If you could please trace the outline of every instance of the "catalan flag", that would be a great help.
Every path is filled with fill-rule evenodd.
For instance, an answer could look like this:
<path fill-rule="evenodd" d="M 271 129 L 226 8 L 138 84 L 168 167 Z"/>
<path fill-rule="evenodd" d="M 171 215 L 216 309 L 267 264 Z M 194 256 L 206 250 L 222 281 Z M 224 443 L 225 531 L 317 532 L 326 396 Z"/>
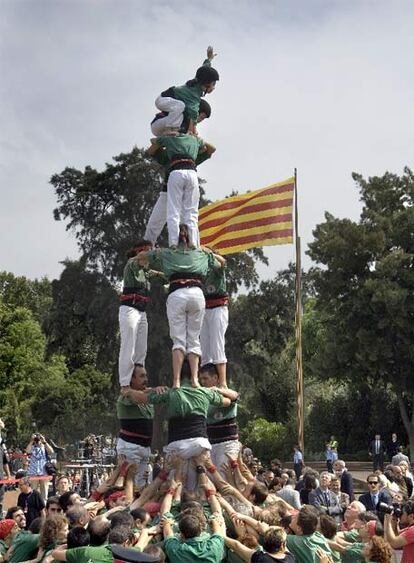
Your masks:
<path fill-rule="evenodd" d="M 251 248 L 281 244 L 290 244 L 293 240 L 293 232 L 292 211 L 294 188 L 294 177 L 258 190 L 235 196 L 207 205 L 199 210 L 199 228 L 202 245 L 214 247 L 223 255 L 240 252 Z"/>

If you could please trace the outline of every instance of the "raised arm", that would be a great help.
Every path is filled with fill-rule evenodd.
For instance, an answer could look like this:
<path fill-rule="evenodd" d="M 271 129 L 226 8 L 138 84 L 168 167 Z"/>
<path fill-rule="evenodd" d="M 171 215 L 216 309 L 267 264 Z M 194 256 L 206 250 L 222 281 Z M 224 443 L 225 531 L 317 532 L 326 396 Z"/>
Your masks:
<path fill-rule="evenodd" d="M 226 546 L 236 553 L 245 563 L 250 563 L 252 555 L 254 554 L 255 550 L 249 548 L 237 540 L 230 538 L 226 536 L 224 539 Z"/>

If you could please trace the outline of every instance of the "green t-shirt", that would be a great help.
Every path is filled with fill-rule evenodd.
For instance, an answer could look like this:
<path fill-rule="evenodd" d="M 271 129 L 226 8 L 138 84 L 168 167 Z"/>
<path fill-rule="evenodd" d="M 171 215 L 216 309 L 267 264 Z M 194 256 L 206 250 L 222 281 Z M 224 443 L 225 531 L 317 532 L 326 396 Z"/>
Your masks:
<path fill-rule="evenodd" d="M 2 556 L 7 552 L 8 548 L 4 540 L 0 540 L 0 555 Z"/>
<path fill-rule="evenodd" d="M 204 293 L 206 297 L 211 295 L 222 296 L 227 295 L 225 268 L 222 267 L 220 268 L 211 269 L 208 273 L 204 286 Z"/>
<path fill-rule="evenodd" d="M 354 542 L 351 546 L 347 547 L 345 552 L 342 553 L 342 557 L 341 561 L 345 563 L 364 563 L 365 559 L 362 553 L 364 546 L 363 542 Z"/>
<path fill-rule="evenodd" d="M 147 400 L 152 404 L 162 403 L 167 405 L 167 418 L 180 417 L 185 417 L 193 414 L 207 417 L 208 410 L 211 405 L 222 406 L 223 402 L 223 398 L 221 394 L 216 391 L 207 388 L 199 387 L 195 388 L 191 387 L 188 381 L 184 381 L 180 388 L 169 389 L 165 393 L 161 394 L 150 393 Z"/>
<path fill-rule="evenodd" d="M 320 548 L 326 552 L 331 556 L 332 552 L 325 537 L 319 532 L 314 532 L 313 534 L 305 536 L 289 535 L 287 537 L 287 547 L 295 556 L 298 562 L 299 563 L 319 563 L 319 559 L 316 554 L 316 550 Z"/>
<path fill-rule="evenodd" d="M 204 563 L 220 563 L 222 559 L 224 551 L 224 538 L 216 533 L 210 536 L 202 535 L 185 541 L 181 541 L 176 538 L 167 538 L 164 543 L 164 549 L 171 563 L 193 563 L 200 560 Z"/>
<path fill-rule="evenodd" d="M 113 563 L 114 559 L 112 553 L 112 549 L 110 545 L 105 544 L 101 546 L 90 546 L 73 548 L 66 551 L 66 561 L 70 563 Z"/>
<path fill-rule="evenodd" d="M 19 563 L 22 561 L 33 559 L 36 555 L 38 549 L 39 541 L 39 534 L 32 534 L 30 531 L 23 530 L 14 537 L 12 544 L 13 547 L 11 555 L 9 559 L 9 563 Z"/>
<path fill-rule="evenodd" d="M 220 421 L 232 419 L 237 417 L 237 401 L 233 401 L 228 407 L 219 407 L 211 405 L 208 410 L 207 419 L 207 425 L 216 424 L 220 422 Z"/>
<path fill-rule="evenodd" d="M 342 533 L 344 534 L 343 535 L 344 540 L 350 543 L 360 542 L 361 538 L 357 529 L 353 529 Z"/>
<path fill-rule="evenodd" d="M 197 121 L 199 110 L 200 100 L 203 94 L 203 89 L 201 84 L 196 84 L 193 86 L 188 86 L 187 84 L 181 85 L 183 86 L 174 87 L 174 98 L 180 100 L 185 103 L 185 109 L 184 114 L 195 122 Z"/>
<path fill-rule="evenodd" d="M 205 279 L 210 269 L 219 268 L 220 265 L 212 254 L 207 254 L 201 250 L 195 250 L 180 248 L 175 249 L 167 248 L 151 251 L 147 254 L 151 268 L 163 271 L 168 280 L 174 274 L 181 274 L 185 276 L 197 275 Z"/>
<path fill-rule="evenodd" d="M 150 288 L 150 284 L 149 273 L 138 265 L 134 258 L 131 258 L 126 264 L 124 269 L 123 276 L 123 287 L 134 288 L 144 290 L 144 292 L 148 292 Z"/>
<path fill-rule="evenodd" d="M 138 404 L 132 400 L 121 395 L 118 398 L 116 406 L 117 410 L 117 418 L 120 419 L 152 419 L 154 416 L 154 409 L 152 405 L 148 404 Z"/>
<path fill-rule="evenodd" d="M 168 160 L 172 161 L 180 156 L 192 158 L 195 162 L 201 149 L 204 145 L 204 141 L 200 138 L 193 135 L 185 134 L 178 134 L 173 136 L 161 136 L 157 138 L 157 144 L 165 148 Z"/>

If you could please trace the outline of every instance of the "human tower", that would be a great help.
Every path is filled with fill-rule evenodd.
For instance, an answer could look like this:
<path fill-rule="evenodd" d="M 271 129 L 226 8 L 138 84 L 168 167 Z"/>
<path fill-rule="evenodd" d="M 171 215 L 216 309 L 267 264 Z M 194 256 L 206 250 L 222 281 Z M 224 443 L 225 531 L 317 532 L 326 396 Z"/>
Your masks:
<path fill-rule="evenodd" d="M 168 88 L 156 98 L 155 105 L 159 111 L 151 123 L 153 137 L 148 153 L 164 167 L 165 183 L 149 219 L 143 239 L 134 245 L 124 271 L 124 283 L 119 314 L 121 341 L 119 360 L 119 378 L 121 393 L 117 406 L 121 429 L 117 451 L 143 468 L 149 455 L 152 430 L 152 404 L 166 403 L 169 422 L 168 445 L 163 449 L 167 453 L 176 453 L 187 460 L 211 448 L 209 436 L 217 453 L 221 444 L 219 465 L 226 460 L 225 453 L 239 448 L 236 419 L 236 393 L 227 388 L 226 375 L 225 335 L 228 324 L 228 298 L 226 287 L 224 258 L 212 249 L 200 246 L 198 222 L 199 190 L 197 167 L 214 153 L 215 148 L 200 137 L 196 126 L 211 115 L 211 106 L 202 98 L 214 90 L 220 74 L 210 65 L 215 55 L 212 47 L 208 47 L 206 59 L 193 78 L 181 86 Z M 148 328 L 146 309 L 150 301 L 149 290 L 153 276 L 161 276 L 168 281 L 167 315 L 172 343 L 172 361 L 173 379 L 171 388 L 149 389 L 145 368 Z M 166 223 L 168 231 L 168 248 L 154 247 Z M 138 484 L 142 484 L 141 471 L 138 471 Z M 199 383 L 199 368 L 203 385 Z"/>

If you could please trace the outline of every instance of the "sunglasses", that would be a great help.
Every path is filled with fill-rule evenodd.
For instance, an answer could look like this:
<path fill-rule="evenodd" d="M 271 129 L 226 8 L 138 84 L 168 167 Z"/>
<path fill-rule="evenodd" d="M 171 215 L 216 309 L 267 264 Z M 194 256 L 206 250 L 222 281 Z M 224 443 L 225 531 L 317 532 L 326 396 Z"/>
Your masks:
<path fill-rule="evenodd" d="M 50 509 L 49 507 L 49 511 L 54 512 L 62 512 L 62 509 L 60 508 L 55 508 L 51 507 Z"/>
<path fill-rule="evenodd" d="M 371 485 L 375 485 L 379 483 L 378 481 L 369 481 L 368 484 Z"/>

